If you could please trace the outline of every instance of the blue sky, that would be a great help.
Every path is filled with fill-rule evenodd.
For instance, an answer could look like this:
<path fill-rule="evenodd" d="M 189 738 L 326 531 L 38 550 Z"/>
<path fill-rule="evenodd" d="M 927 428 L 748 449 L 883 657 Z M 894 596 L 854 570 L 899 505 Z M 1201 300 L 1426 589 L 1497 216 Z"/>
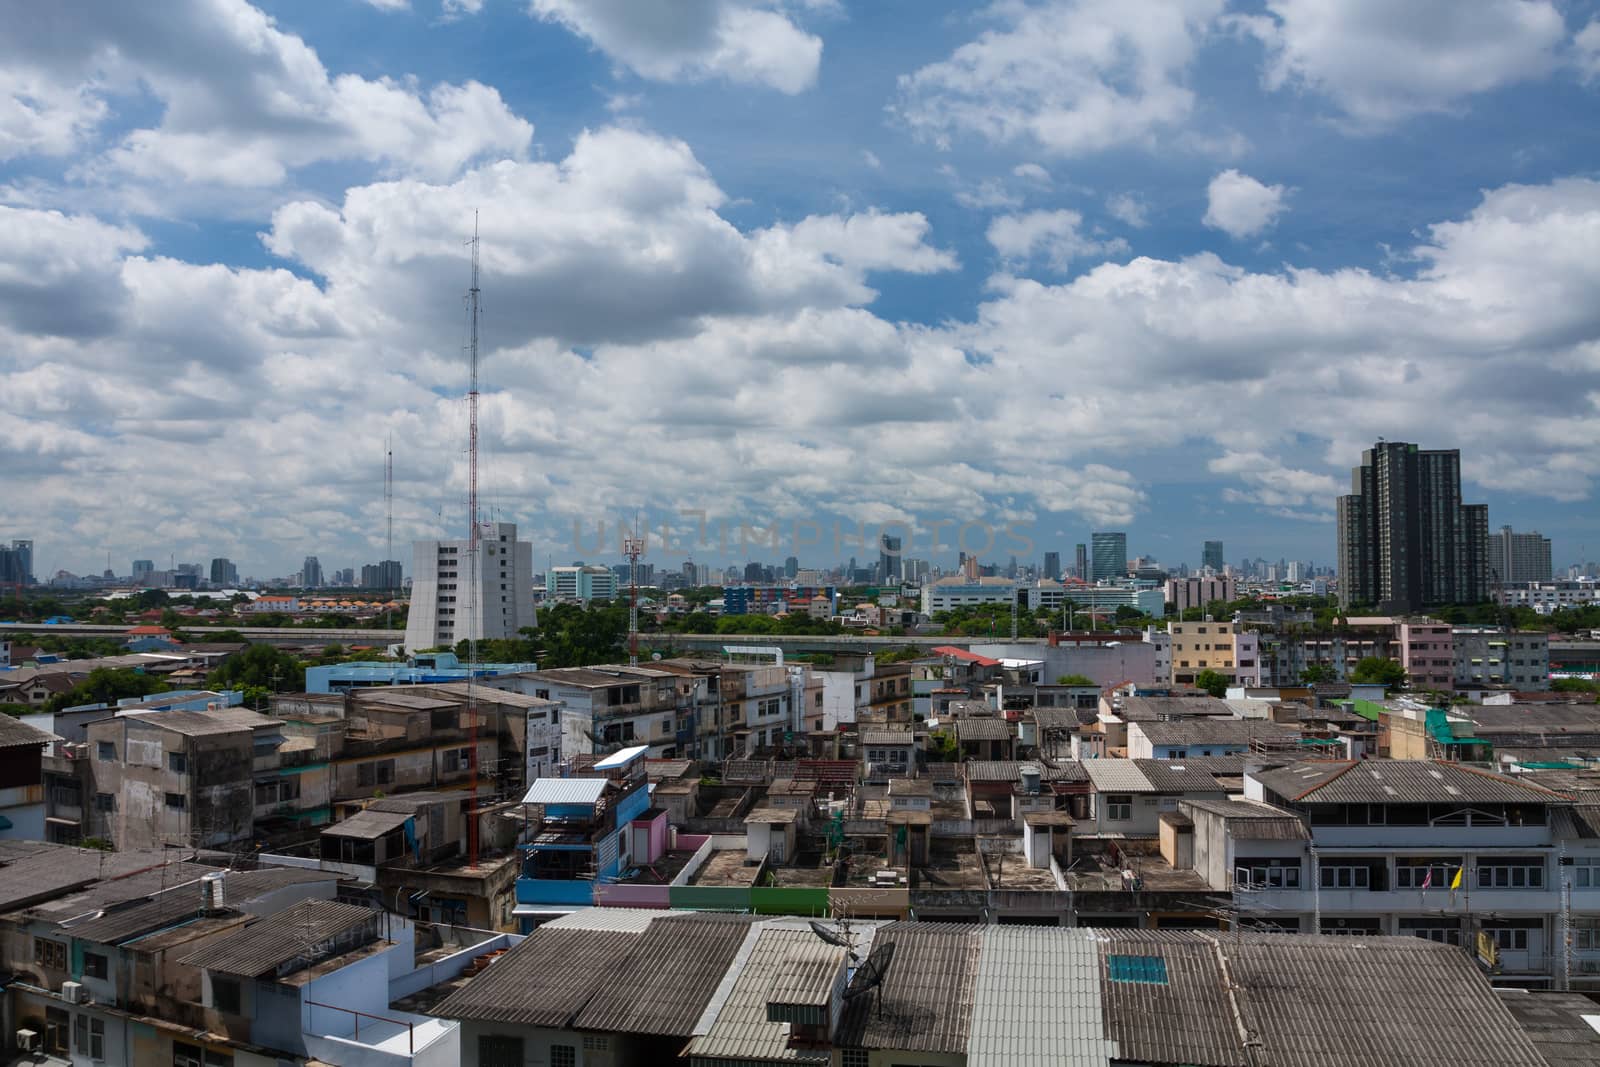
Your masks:
<path fill-rule="evenodd" d="M 1332 560 L 1332 506 L 1363 446 L 1380 436 L 1463 450 L 1466 499 L 1490 504 L 1491 522 L 1552 535 L 1558 564 L 1600 556 L 1600 265 L 1595 101 L 1600 85 L 1600 12 L 1594 3 L 1154 0 L 1011 0 L 985 7 L 914 0 L 523 0 L 334 0 L 321 4 L 181 0 L 150 20 L 125 4 L 76 0 L 27 11 L 0 47 L 0 437 L 0 536 L 34 537 L 42 569 L 97 570 L 136 557 L 233 558 L 258 577 L 290 572 L 311 552 L 331 569 L 383 555 L 382 441 L 396 438 L 397 541 L 464 526 L 463 240 L 479 210 L 485 243 L 484 498 L 531 534 L 538 559 L 573 559 L 572 529 L 639 513 L 688 537 L 693 513 L 748 526 L 1013 523 L 1064 556 L 1093 529 L 1128 529 L 1132 552 L 1195 563 L 1202 539 L 1223 538 L 1229 554 Z"/>

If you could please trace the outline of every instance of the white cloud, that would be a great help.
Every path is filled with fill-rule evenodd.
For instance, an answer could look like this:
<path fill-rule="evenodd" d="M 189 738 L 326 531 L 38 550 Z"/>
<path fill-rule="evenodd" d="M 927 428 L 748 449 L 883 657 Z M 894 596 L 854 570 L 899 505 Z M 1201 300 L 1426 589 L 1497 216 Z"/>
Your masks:
<path fill-rule="evenodd" d="M 1581 77 L 1586 81 L 1592 81 L 1600 77 L 1600 17 L 1590 21 L 1575 37 L 1574 42 L 1576 58 Z"/>
<path fill-rule="evenodd" d="M 408 81 L 329 74 L 312 48 L 243 0 L 173 0 L 156 23 L 142 17 L 136 7 L 104 0 L 52 7 L 53 17 L 25 19 L 0 39 L 0 61 L 9 72 L 0 79 L 0 145 L 11 144 L 13 152 L 61 153 L 81 147 L 108 115 L 107 95 L 148 93 L 160 106 L 156 123 L 126 132 L 105 154 L 78 167 L 78 175 L 114 184 L 130 179 L 172 196 L 196 197 L 195 187 L 173 192 L 173 183 L 259 188 L 281 185 L 295 169 L 323 161 L 360 160 L 435 178 L 447 177 L 483 155 L 522 155 L 531 143 L 532 126 L 512 113 L 495 90 L 474 82 L 423 89 Z M 56 129 L 50 137 L 37 133 L 45 123 Z"/>
<path fill-rule="evenodd" d="M 1048 171 L 1042 166 L 1036 163 L 1029 162 L 1015 166 L 1012 172 L 1015 177 L 1048 187 L 1053 183 Z"/>
<path fill-rule="evenodd" d="M 364 0 L 367 4 L 381 11 L 389 13 L 408 10 L 410 6 L 409 0 Z"/>
<path fill-rule="evenodd" d="M 1284 201 L 1286 190 L 1282 185 L 1267 185 L 1233 168 L 1216 175 L 1208 185 L 1208 205 L 1203 220 L 1205 225 L 1222 231 L 1237 239 L 1255 236 L 1274 224 L 1277 218 L 1286 208 Z"/>
<path fill-rule="evenodd" d="M 1132 193 L 1122 193 L 1109 196 L 1106 202 L 1107 211 L 1115 218 L 1134 228 L 1144 228 L 1148 223 L 1148 205 L 1141 199 Z"/>
<path fill-rule="evenodd" d="M 1407 0 L 1402 4 L 1385 0 L 1268 0 L 1269 15 L 1240 20 L 1269 47 L 1266 84 L 1273 89 L 1295 84 L 1329 96 L 1351 119 L 1368 124 L 1385 124 L 1417 114 L 1453 110 L 1471 95 L 1549 74 L 1558 65 L 1557 51 L 1566 34 L 1562 14 L 1550 0 Z"/>
<path fill-rule="evenodd" d="M 869 167 L 874 170 L 882 170 L 882 163 L 879 157 L 873 151 L 864 148 L 861 153 L 863 162 Z"/>
<path fill-rule="evenodd" d="M 1128 143 L 1142 143 L 1187 121 L 1195 99 L 1183 80 L 1202 34 L 1222 10 L 1222 0 L 1158 0 L 1131 5 L 1117 0 L 1055 0 L 1040 5 L 998 4 L 989 11 L 1001 24 L 958 48 L 950 57 L 899 78 L 898 114 L 914 130 L 944 145 L 957 135 L 976 135 L 995 143 L 1027 142 L 1057 156 L 1081 155 Z"/>
<path fill-rule="evenodd" d="M 1252 504 L 1284 517 L 1331 520 L 1333 516 L 1331 505 L 1334 497 L 1346 491 L 1338 480 L 1329 474 L 1288 467 L 1277 457 L 1254 451 L 1230 450 L 1208 462 L 1207 467 L 1212 473 L 1234 476 L 1246 485 L 1244 489 L 1229 487 L 1224 490 L 1223 498 L 1230 502 Z M 1306 512 L 1306 507 L 1318 507 L 1318 511 Z"/>
<path fill-rule="evenodd" d="M 679 0 L 669 5 L 656 0 L 530 0 L 530 11 L 540 19 L 561 24 L 641 76 L 659 81 L 692 81 L 720 78 L 737 83 L 763 85 L 788 94 L 800 93 L 815 84 L 822 51 L 822 39 L 801 29 L 778 5 L 760 0 Z"/>
<path fill-rule="evenodd" d="M 1123 239 L 1097 240 L 1081 233 L 1082 217 L 1078 212 L 1064 209 L 998 217 L 991 222 L 986 235 L 989 242 L 1003 259 L 1014 265 L 1020 265 L 1042 256 L 1054 271 L 1065 271 L 1073 259 L 1127 252 L 1128 246 Z"/>
<path fill-rule="evenodd" d="M 1007 189 L 1002 181 L 991 178 L 982 180 L 976 187 L 957 191 L 954 195 L 957 202 L 966 207 L 976 210 L 988 210 L 996 208 L 1013 208 L 1021 205 L 1023 201 L 1021 197 Z"/>

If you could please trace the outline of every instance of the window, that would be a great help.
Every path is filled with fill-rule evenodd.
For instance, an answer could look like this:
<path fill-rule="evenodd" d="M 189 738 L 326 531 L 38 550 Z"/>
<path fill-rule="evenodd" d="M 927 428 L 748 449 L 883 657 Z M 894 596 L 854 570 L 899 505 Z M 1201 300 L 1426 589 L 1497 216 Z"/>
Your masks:
<path fill-rule="evenodd" d="M 1424 859 L 1397 859 L 1395 873 L 1395 888 L 1421 890 L 1425 888 L 1437 890 L 1447 890 L 1460 867 L 1460 861 L 1452 858 Z"/>
<path fill-rule="evenodd" d="M 1542 888 L 1544 884 L 1545 867 L 1540 857 L 1498 857 L 1492 860 L 1480 860 L 1477 869 L 1477 887 L 1481 889 L 1493 889 Z"/>
<path fill-rule="evenodd" d="M 204 1053 L 203 1067 L 233 1067 L 234 1060 L 231 1052 L 207 1049 Z"/>
<path fill-rule="evenodd" d="M 583 1039 L 583 1048 L 587 1051 L 605 1051 L 609 1050 L 609 1038 L 604 1035 L 585 1035 Z"/>
<path fill-rule="evenodd" d="M 79 1055 L 86 1055 L 93 1060 L 99 1061 L 104 1059 L 104 1020 L 80 1013 L 75 1017 L 75 1046 Z"/>
<path fill-rule="evenodd" d="M 174 1041 L 173 1046 L 173 1067 L 204 1067 L 201 1048 L 185 1043 Z"/>
<path fill-rule="evenodd" d="M 102 954 L 86 952 L 84 956 L 83 974 L 87 977 L 97 979 L 106 979 L 108 975 L 108 958 Z"/>
<path fill-rule="evenodd" d="M 241 996 L 240 983 L 234 979 L 212 976 L 212 1005 L 217 1011 L 227 1014 L 238 1015 L 241 1011 Z"/>
<path fill-rule="evenodd" d="M 105 813 L 114 812 L 116 798 L 114 794 L 106 793 L 95 793 L 93 804 L 95 811 Z"/>
<path fill-rule="evenodd" d="M 500 1035 L 479 1035 L 478 1040 L 478 1052 L 477 1061 L 481 1067 L 523 1067 L 525 1061 L 523 1039 L 519 1037 Z"/>
<path fill-rule="evenodd" d="M 1106 794 L 1104 798 L 1107 812 L 1106 818 L 1110 821 L 1126 821 L 1131 819 L 1132 799 L 1130 794 Z"/>
<path fill-rule="evenodd" d="M 70 1018 L 69 1013 L 63 1009 L 48 1006 L 45 1010 L 45 1021 L 44 1044 L 46 1052 L 64 1054 L 68 1054 Z"/>
<path fill-rule="evenodd" d="M 552 1045 L 550 1051 L 550 1067 L 576 1067 L 577 1060 L 576 1047 L 569 1045 Z"/>
<path fill-rule="evenodd" d="M 467 747 L 456 749 L 447 749 L 442 752 L 442 769 L 446 772 L 453 772 L 470 766 L 471 749 Z"/>
<path fill-rule="evenodd" d="M 1589 888 L 1600 889 L 1600 857 L 1584 857 L 1577 860 L 1573 867 L 1573 887 L 1578 888 Z"/>
<path fill-rule="evenodd" d="M 179 793 L 169 793 L 165 793 L 165 806 L 170 809 L 177 810 L 186 810 L 186 795 Z"/>
<path fill-rule="evenodd" d="M 288 803 L 298 799 L 301 794 L 301 784 L 298 776 L 280 776 L 272 778 L 260 780 L 255 783 L 255 805 L 266 806 Z"/>
<path fill-rule="evenodd" d="M 357 787 L 371 787 L 377 785 L 383 785 L 392 783 L 394 778 L 394 760 L 373 761 L 357 765 Z"/>
<path fill-rule="evenodd" d="M 847 1049 L 841 1050 L 841 1061 L 842 1067 L 870 1067 L 870 1054 L 868 1050 L 862 1049 Z"/>
<path fill-rule="evenodd" d="M 66 944 L 40 938 L 34 938 L 34 960 L 40 967 L 65 971 L 67 964 Z"/>
<path fill-rule="evenodd" d="M 1301 870 L 1298 859 L 1268 859 L 1250 860 L 1240 859 L 1235 872 L 1235 883 L 1255 889 L 1299 889 Z"/>
<path fill-rule="evenodd" d="M 113 762 L 116 758 L 116 752 L 114 743 L 107 741 L 98 741 L 96 744 L 96 760 L 106 762 Z"/>
<path fill-rule="evenodd" d="M 176 774 L 187 774 L 187 762 L 186 755 L 181 752 L 169 752 L 167 762 L 169 771 Z"/>
<path fill-rule="evenodd" d="M 1485 933 L 1493 939 L 1499 949 L 1504 950 L 1520 950 L 1525 951 L 1528 947 L 1528 929 L 1486 929 Z"/>
<path fill-rule="evenodd" d="M 1320 886 L 1326 889 L 1371 889 L 1371 871 L 1368 867 L 1342 866 L 1331 866 L 1325 865 L 1320 868 Z"/>

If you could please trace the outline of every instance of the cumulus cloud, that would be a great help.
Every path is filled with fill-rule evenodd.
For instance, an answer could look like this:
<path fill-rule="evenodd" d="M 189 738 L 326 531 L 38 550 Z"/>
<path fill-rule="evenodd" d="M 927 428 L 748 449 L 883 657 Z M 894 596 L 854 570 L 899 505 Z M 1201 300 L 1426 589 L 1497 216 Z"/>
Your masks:
<path fill-rule="evenodd" d="M 83 147 L 108 116 L 108 96 L 150 94 L 160 119 L 119 134 L 107 152 L 79 167 L 80 176 L 114 182 L 135 179 L 157 189 L 178 182 L 259 189 L 283 184 L 292 170 L 323 161 L 359 160 L 439 179 L 486 155 L 522 156 L 530 145 L 532 126 L 512 113 L 495 90 L 475 82 L 421 87 L 409 81 L 329 74 L 312 48 L 243 0 L 174 0 L 154 22 L 135 6 L 104 0 L 42 6 L 0 38 L 0 153 L 62 154 Z"/>
<path fill-rule="evenodd" d="M 1231 168 L 1216 175 L 1208 185 L 1208 205 L 1203 220 L 1205 225 L 1222 231 L 1237 239 L 1256 236 L 1273 225 L 1286 206 L 1284 202 L 1286 191 L 1282 185 L 1267 185 L 1250 176 Z"/>
<path fill-rule="evenodd" d="M 1241 20 L 1270 50 L 1265 79 L 1270 89 L 1296 85 L 1326 95 L 1355 122 L 1382 125 L 1418 114 L 1456 109 L 1470 95 L 1548 75 L 1556 66 L 1565 31 L 1563 16 L 1551 0 L 1485 0 L 1464 4 L 1449 0 L 1410 0 L 1402 4 L 1373 0 L 1334 3 L 1323 0 L 1267 0 L 1270 14 Z"/>
<path fill-rule="evenodd" d="M 896 112 L 915 131 L 945 146 L 957 135 L 974 135 L 995 143 L 1026 142 L 1057 156 L 1081 155 L 1124 144 L 1144 142 L 1185 122 L 1193 111 L 1194 97 L 1184 80 L 1201 36 L 1222 11 L 1222 0 L 1154 0 L 1134 5 L 1112 0 L 1054 0 L 1038 5 L 998 4 L 989 11 L 1000 24 L 955 50 L 949 57 L 900 78 Z"/>
<path fill-rule="evenodd" d="M 822 39 L 801 29 L 777 4 L 760 0 L 682 0 L 668 5 L 655 0 L 530 0 L 530 11 L 541 20 L 561 24 L 640 76 L 658 81 L 693 81 L 718 78 L 741 84 L 761 85 L 789 94 L 800 93 L 815 84 L 822 52 Z"/>
<path fill-rule="evenodd" d="M 1078 212 L 1062 209 L 1005 216 L 994 219 L 987 230 L 987 239 L 1001 257 L 1012 265 L 1021 265 L 1041 256 L 1055 272 L 1065 271 L 1074 259 L 1126 252 L 1129 246 L 1121 239 L 1099 240 L 1084 234 L 1081 229 L 1084 220 Z"/>
<path fill-rule="evenodd" d="M 1283 517 L 1332 521 L 1332 500 L 1346 489 L 1330 474 L 1288 467 L 1277 457 L 1254 451 L 1229 450 L 1208 462 L 1207 467 L 1213 473 L 1231 476 L 1243 483 L 1243 488 L 1231 486 L 1224 489 L 1223 498 L 1229 502 L 1251 504 Z"/>
<path fill-rule="evenodd" d="M 1586 81 L 1593 81 L 1600 77 L 1600 19 L 1593 19 L 1575 36 L 1574 45 L 1577 63 L 1581 77 Z"/>
<path fill-rule="evenodd" d="M 1119 193 L 1109 197 L 1106 202 L 1107 211 L 1113 217 L 1134 228 L 1144 228 L 1148 223 L 1148 207 L 1143 200 L 1131 193 Z"/>

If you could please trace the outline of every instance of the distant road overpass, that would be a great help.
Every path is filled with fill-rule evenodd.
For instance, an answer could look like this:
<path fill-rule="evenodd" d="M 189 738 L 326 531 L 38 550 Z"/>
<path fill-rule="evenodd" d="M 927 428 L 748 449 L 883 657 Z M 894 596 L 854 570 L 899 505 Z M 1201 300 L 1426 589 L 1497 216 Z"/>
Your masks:
<path fill-rule="evenodd" d="M 181 625 L 183 633 L 206 639 L 221 634 L 237 634 L 249 641 L 279 645 L 322 644 L 338 643 L 346 645 L 382 645 L 403 642 L 404 630 L 372 630 L 368 629 L 232 627 Z M 38 636 L 77 637 L 122 637 L 131 629 L 130 625 L 91 624 L 81 623 L 55 624 L 2 622 L 0 626 L 0 633 L 26 633 Z"/>

